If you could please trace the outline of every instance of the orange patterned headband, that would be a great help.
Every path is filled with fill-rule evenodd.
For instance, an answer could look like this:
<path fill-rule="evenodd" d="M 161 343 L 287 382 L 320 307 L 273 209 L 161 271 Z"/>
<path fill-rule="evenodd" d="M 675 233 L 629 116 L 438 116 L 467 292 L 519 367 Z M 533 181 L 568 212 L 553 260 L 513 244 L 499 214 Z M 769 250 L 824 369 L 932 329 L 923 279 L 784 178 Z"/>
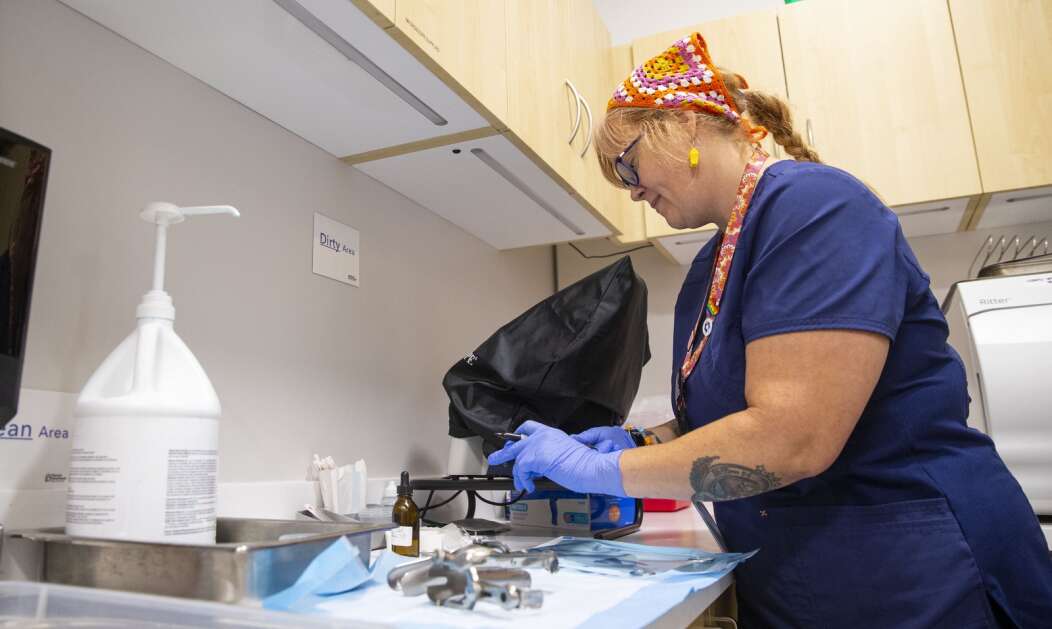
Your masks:
<path fill-rule="evenodd" d="M 706 43 L 698 32 L 688 37 L 678 40 L 666 50 L 638 67 L 618 87 L 608 105 L 607 110 L 623 107 L 694 110 L 725 118 L 737 124 L 742 124 L 750 133 L 764 135 L 766 130 L 749 124 L 738 111 L 719 71 L 711 59 Z"/>

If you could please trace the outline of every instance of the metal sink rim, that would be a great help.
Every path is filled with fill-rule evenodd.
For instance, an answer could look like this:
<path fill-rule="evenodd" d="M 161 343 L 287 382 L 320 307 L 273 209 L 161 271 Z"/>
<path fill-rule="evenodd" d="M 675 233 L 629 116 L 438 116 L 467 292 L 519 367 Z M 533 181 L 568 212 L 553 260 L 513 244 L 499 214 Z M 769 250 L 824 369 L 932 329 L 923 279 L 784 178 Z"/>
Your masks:
<path fill-rule="evenodd" d="M 353 534 L 366 534 L 395 528 L 395 524 L 331 522 L 315 522 L 303 520 L 295 520 L 264 518 L 217 518 L 217 522 L 261 522 L 294 525 L 298 528 L 307 527 L 323 526 L 328 530 L 315 533 L 293 533 L 297 538 L 287 540 L 218 542 L 214 544 L 195 544 L 172 542 L 157 542 L 129 539 L 120 539 L 74 536 L 66 534 L 64 526 L 14 530 L 7 533 L 11 538 L 43 543 L 53 543 L 88 546 L 108 547 L 123 546 L 137 546 L 219 551 L 232 553 L 274 548 L 338 538 Z M 337 531 L 330 527 L 340 527 Z"/>

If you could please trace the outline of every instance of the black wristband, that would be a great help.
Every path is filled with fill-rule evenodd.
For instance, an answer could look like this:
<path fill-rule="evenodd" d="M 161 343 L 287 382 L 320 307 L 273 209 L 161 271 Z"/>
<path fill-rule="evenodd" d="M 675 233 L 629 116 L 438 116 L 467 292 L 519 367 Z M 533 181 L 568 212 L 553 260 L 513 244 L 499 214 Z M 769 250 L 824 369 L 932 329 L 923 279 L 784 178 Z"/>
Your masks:
<path fill-rule="evenodd" d="M 630 436 L 637 447 L 641 447 L 646 445 L 646 437 L 643 431 L 636 429 L 632 428 L 627 430 Z"/>

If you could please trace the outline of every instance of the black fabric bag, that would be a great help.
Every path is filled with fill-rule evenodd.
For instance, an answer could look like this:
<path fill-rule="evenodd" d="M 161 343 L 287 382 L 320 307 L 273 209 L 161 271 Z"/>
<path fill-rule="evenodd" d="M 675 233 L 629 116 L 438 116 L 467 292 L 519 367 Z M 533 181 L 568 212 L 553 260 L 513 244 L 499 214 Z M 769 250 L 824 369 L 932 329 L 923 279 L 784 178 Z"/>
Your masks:
<path fill-rule="evenodd" d="M 627 256 L 607 267 L 555 293 L 498 330 L 471 354 L 455 364 L 442 381 L 450 399 L 449 434 L 454 437 L 483 436 L 487 454 L 504 445 L 493 437 L 494 432 L 510 432 L 530 418 L 573 434 L 595 426 L 622 424 L 637 392 L 643 366 L 650 358 L 647 325 L 647 290 L 645 282 L 637 276 Z"/>

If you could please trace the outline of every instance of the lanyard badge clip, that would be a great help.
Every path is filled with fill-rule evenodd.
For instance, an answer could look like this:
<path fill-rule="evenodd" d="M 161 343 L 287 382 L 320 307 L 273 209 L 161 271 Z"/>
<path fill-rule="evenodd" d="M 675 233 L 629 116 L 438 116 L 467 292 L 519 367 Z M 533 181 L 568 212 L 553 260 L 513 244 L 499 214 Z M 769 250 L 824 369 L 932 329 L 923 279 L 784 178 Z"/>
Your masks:
<path fill-rule="evenodd" d="M 707 337 L 711 334 L 714 322 L 714 318 L 708 315 L 705 319 L 702 325 L 702 331 L 703 337 Z"/>

